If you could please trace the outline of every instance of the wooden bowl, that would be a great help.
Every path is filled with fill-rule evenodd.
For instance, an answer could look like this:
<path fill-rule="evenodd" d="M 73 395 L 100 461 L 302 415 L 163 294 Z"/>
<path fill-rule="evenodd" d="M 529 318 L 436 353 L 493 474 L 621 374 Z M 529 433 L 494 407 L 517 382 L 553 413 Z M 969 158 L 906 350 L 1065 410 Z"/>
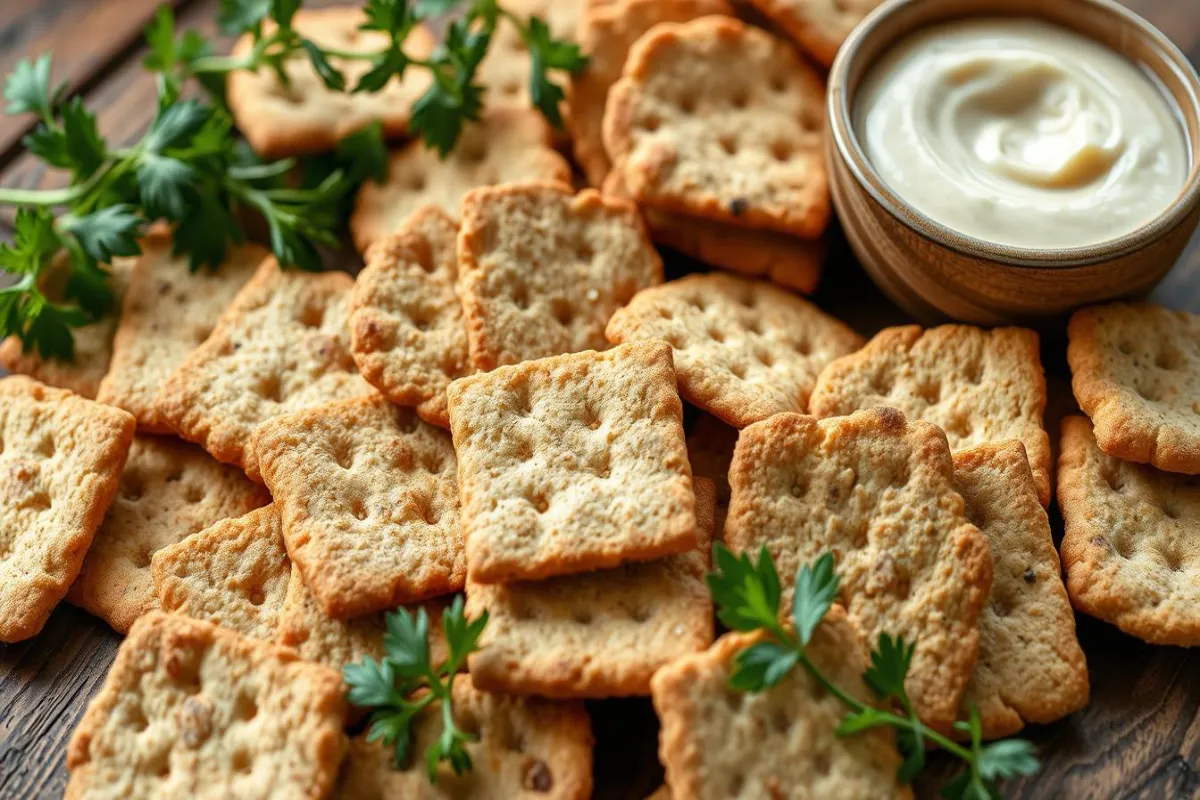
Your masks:
<path fill-rule="evenodd" d="M 1146 292 L 1173 267 L 1200 219 L 1200 79 L 1183 53 L 1147 21 L 1111 0 L 892 0 L 870 15 L 845 42 L 829 74 L 826 158 L 834 204 L 852 248 L 875 282 L 900 306 L 928 322 L 949 318 L 985 325 L 1009 323 L 1030 324 L 1085 304 Z M 958 233 L 920 213 L 884 183 L 867 158 L 852 125 L 856 90 L 872 66 L 894 43 L 918 28 L 952 20 L 985 16 L 1019 16 L 1039 18 L 1079 32 L 1110 47 L 1154 75 L 1182 113 L 1190 160 L 1190 172 L 1177 201 L 1156 218 L 1120 238 L 1085 247 L 1044 250 L 1000 245 Z"/>

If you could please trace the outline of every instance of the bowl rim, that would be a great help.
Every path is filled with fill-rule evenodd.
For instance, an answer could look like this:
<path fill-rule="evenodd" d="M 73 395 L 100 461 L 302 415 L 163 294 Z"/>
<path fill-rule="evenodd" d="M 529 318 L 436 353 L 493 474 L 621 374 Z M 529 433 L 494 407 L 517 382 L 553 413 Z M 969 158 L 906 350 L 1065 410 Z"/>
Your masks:
<path fill-rule="evenodd" d="M 1087 245 L 1067 248 L 1028 248 L 990 241 L 959 232 L 916 209 L 880 176 L 865 153 L 853 126 L 852 92 L 847 90 L 847 77 L 864 43 L 879 33 L 885 22 L 913 6 L 935 0 L 886 0 L 857 26 L 843 44 L 828 74 L 827 117 L 832 144 L 857 184 L 867 192 L 876 203 L 900 223 L 923 238 L 968 257 L 987 259 L 1015 267 L 1058 268 L 1089 265 L 1115 259 L 1140 250 L 1186 222 L 1190 214 L 1200 205 L 1200 159 L 1195 155 L 1200 146 L 1188 129 L 1189 120 L 1200 126 L 1200 75 L 1182 50 L 1151 22 L 1114 0 L 1072 0 L 1116 17 L 1161 54 L 1183 82 L 1192 104 L 1187 108 L 1177 108 L 1187 142 L 1190 163 L 1187 179 L 1177 198 L 1159 214 L 1121 237 Z M 886 42 L 883 50 L 910 33 L 911 29 Z M 1134 63 L 1160 82 L 1159 76 L 1144 64 Z M 986 16 L 965 10 L 961 17 Z M 1179 102 L 1169 96 L 1166 101 L 1177 107 Z"/>

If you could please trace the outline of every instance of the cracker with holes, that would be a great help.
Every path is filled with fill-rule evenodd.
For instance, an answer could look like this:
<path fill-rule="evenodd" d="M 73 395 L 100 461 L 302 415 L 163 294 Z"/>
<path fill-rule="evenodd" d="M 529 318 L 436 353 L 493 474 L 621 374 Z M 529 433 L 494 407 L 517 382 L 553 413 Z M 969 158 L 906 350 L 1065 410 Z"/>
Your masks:
<path fill-rule="evenodd" d="M 134 435 L 135 420 L 125 412 L 37 382 L 23 375 L 0 378 L 0 642 L 15 642 L 37 635 L 76 577 L 85 554 L 115 494 Z"/>
<path fill-rule="evenodd" d="M 638 293 L 628 305 L 614 314 L 607 327 L 607 337 L 614 343 L 647 340 L 666 340 L 673 349 L 679 389 L 685 399 L 738 428 L 780 412 L 803 412 L 818 374 L 832 360 L 855 350 L 863 343 L 858 334 L 803 299 L 770 284 L 717 273 L 688 276 Z"/>
<path fill-rule="evenodd" d="M 944 433 L 932 424 L 907 419 L 896 409 L 880 408 L 826 420 L 795 414 L 779 414 L 741 431 L 730 470 L 731 502 L 724 538 L 732 551 L 756 554 L 765 546 L 773 558 L 784 587 L 784 608 L 790 608 L 796 570 L 827 552 L 834 552 L 841 581 L 840 600 L 866 641 L 873 642 L 884 632 L 916 644 L 906 688 L 922 721 L 946 732 L 958 716 L 965 689 L 975 667 L 980 637 L 978 621 L 992 584 L 992 562 L 987 538 L 965 517 L 963 501 L 955 489 L 953 464 Z"/>
<path fill-rule="evenodd" d="M 604 332 L 611 315 L 641 290 L 662 282 L 662 261 L 644 232 L 636 207 L 588 189 L 576 195 L 566 186 L 548 183 L 528 183 L 474 190 L 464 198 L 458 250 L 461 292 L 472 364 L 480 370 L 566 353 L 608 348 Z"/>
<path fill-rule="evenodd" d="M 639 204 L 753 228 L 767 229 L 808 238 L 819 238 L 830 218 L 829 188 L 822 155 L 825 90 L 819 75 L 802 61 L 789 44 L 764 31 L 728 17 L 712 16 L 686 23 L 657 25 L 632 48 L 621 79 L 610 89 L 604 120 L 604 141 L 611 160 L 619 166 L 625 186 Z"/>
<path fill-rule="evenodd" d="M 195 446 L 166 437 L 136 436 L 121 476 L 118 492 L 88 551 L 79 574 L 68 592 L 67 600 L 104 620 L 117 631 L 125 634 L 137 618 L 158 606 L 150 566 L 153 554 L 224 519 L 239 517 L 271 501 L 264 488 L 249 481 L 241 470 L 219 463 Z"/>
<path fill-rule="evenodd" d="M 471 373 L 468 345 L 461 301 L 457 293 L 457 224 L 438 207 L 426 205 L 413 212 L 397 234 L 385 237 L 367 252 L 365 267 L 356 280 L 350 303 L 351 352 L 362 376 L 394 404 L 416 407 L 418 415 L 432 424 L 449 427 L 444 388 L 453 380 Z"/>
<path fill-rule="evenodd" d="M 224 262 L 215 269 L 203 266 L 192 270 L 186 256 L 172 255 L 172 243 L 169 232 L 154 233 L 141 242 L 143 252 L 134 266 L 114 340 L 111 365 L 97 392 L 98 401 L 125 409 L 134 415 L 141 433 L 163 433 L 171 430 L 158 417 L 154 399 L 164 382 L 195 348 L 207 339 L 221 314 L 268 254 L 266 248 L 251 244 L 234 247 Z"/>
<path fill-rule="evenodd" d="M 582 704 L 485 693 L 472 688 L 469 677 L 460 675 L 453 684 L 453 708 L 458 726 L 475 736 L 465 745 L 474 767 L 458 776 L 445 762 L 437 767 L 436 784 L 431 783 L 421 758 L 397 770 L 392 749 L 360 737 L 353 739 L 335 791 L 331 796 L 335 800 L 356 800 L 367 797 L 405 798 L 409 800 L 439 800 L 443 798 L 541 798 L 545 800 L 585 800 L 591 796 L 593 738 L 588 714 Z M 440 708 L 435 704 L 422 711 L 414 722 L 412 752 L 421 753 L 436 741 L 442 729 Z"/>
<path fill-rule="evenodd" d="M 347 746 L 342 727 L 346 710 L 340 673 L 301 661 L 288 649 L 252 641 L 214 625 L 153 611 L 137 622 L 121 646 L 101 690 L 90 703 L 67 748 L 67 765 L 70 772 L 66 798 L 228 797 L 248 798 L 328 796 Z"/>
<path fill-rule="evenodd" d="M 263 476 L 281 514 L 288 553 L 299 567 L 324 612 L 332 618 L 345 618 L 392 608 L 462 589 L 467 574 L 459 517 L 455 451 L 449 433 L 421 421 L 412 410 L 394 406 L 380 396 L 332 404 L 275 419 L 260 428 L 253 439 Z"/>
<path fill-rule="evenodd" d="M 989 330 L 963 325 L 946 325 L 927 329 L 915 325 L 883 329 L 860 351 L 831 363 L 819 377 L 809 403 L 809 412 L 818 417 L 846 416 L 856 410 L 883 406 L 900 409 L 907 417 L 932 422 L 943 429 L 954 452 L 992 443 L 1017 439 L 1024 444 L 1043 505 L 1049 505 L 1051 489 L 1051 460 L 1048 436 L 1042 425 L 1047 396 L 1037 333 L 1023 328 L 998 328 Z"/>
<path fill-rule="evenodd" d="M 964 499 L 966 515 L 986 536 L 992 553 L 994 579 L 988 600 L 979 618 L 980 645 L 977 666 L 965 693 L 964 710 L 974 705 L 979 709 L 984 738 L 1001 738 L 1018 732 L 1025 723 L 1049 723 L 1083 707 L 1088 700 L 1089 684 L 1086 663 L 1076 636 L 1074 615 L 1061 578 L 1061 570 L 1046 511 L 1040 503 L 1023 445 L 1017 441 L 983 446 L 954 455 L 955 486 Z"/>
<path fill-rule="evenodd" d="M 749 0 L 750 5 L 760 11 L 800 45 L 807 54 L 825 67 L 832 65 L 840 46 L 857 24 L 881 4 L 883 0 Z"/>
<path fill-rule="evenodd" d="M 256 639 L 274 641 L 278 633 L 278 624 L 290 577 L 291 567 L 285 547 L 277 506 L 272 504 L 235 519 L 225 520 L 158 551 L 152 558 L 151 569 L 160 607 L 165 611 L 209 622 Z"/>
<path fill-rule="evenodd" d="M 551 129 L 541 115 L 531 109 L 489 109 L 480 122 L 466 124 L 454 150 L 445 157 L 416 139 L 390 154 L 385 183 L 366 182 L 358 192 L 349 225 L 355 246 L 365 252 L 371 244 L 402 228 L 410 216 L 426 205 L 436 206 L 452 217 L 457 217 L 463 195 L 477 187 L 533 180 L 571 182 L 571 168 L 552 145 Z"/>
<path fill-rule="evenodd" d="M 257 154 L 267 159 L 330 151 L 342 139 L 378 119 L 387 138 L 393 139 L 407 136 L 410 109 L 431 84 L 428 70 L 408 69 L 400 79 L 394 78 L 378 92 L 351 92 L 361 78 L 374 66 L 369 60 L 347 60 L 331 56 L 330 64 L 345 76 L 346 91 L 336 91 L 326 87 L 307 58 L 288 59 L 283 66 L 288 79 L 286 86 L 272 70 L 264 67 L 256 72 L 237 70 L 230 73 L 227 82 L 228 103 L 237 126 Z M 296 32 L 326 48 L 368 52 L 386 50 L 391 41 L 386 33 L 358 30 L 365 18 L 360 9 L 346 6 L 297 11 L 291 24 Z M 404 42 L 404 52 L 411 58 L 424 58 L 432 54 L 437 42 L 431 32 L 420 24 L 411 30 Z M 236 43 L 230 57 L 246 56 L 254 46 L 248 34 Z M 264 25 L 268 33 L 274 28 L 269 22 Z"/>
<path fill-rule="evenodd" d="M 1200 335 L 1200 315 L 1174 311 L 1147 303 L 1115 303 L 1082 309 L 1072 316 L 1068 329 L 1068 359 L 1072 373 L 1072 388 L 1081 408 L 1092 420 L 1096 441 L 1103 452 L 1123 460 L 1150 464 L 1162 470 L 1200 475 Z"/>
<path fill-rule="evenodd" d="M 1071 601 L 1076 609 L 1115 625 L 1127 634 L 1160 645 L 1200 646 L 1200 486 L 1200 479 L 1156 470 L 1151 467 L 1122 461 L 1101 452 L 1087 418 L 1074 416 L 1063 419 L 1057 500 L 1066 526 L 1061 551 Z"/>
<path fill-rule="evenodd" d="M 836 731 L 847 713 L 841 701 L 818 686 L 803 668 L 795 667 L 777 685 L 759 693 L 739 693 L 729 687 L 735 655 L 758 641 L 754 634 L 726 634 L 704 653 L 685 656 L 660 670 L 652 680 L 653 701 L 661 723 L 659 754 L 673 796 L 690 798 L 769 797 L 819 798 L 912 798 L 911 790 L 897 782 L 896 776 L 901 760 L 891 731 L 881 728 L 842 737 Z M 830 681 L 858 699 L 869 703 L 872 698 L 861 678 L 866 665 L 862 644 L 842 608 L 834 605 L 819 626 L 805 652 Z"/>
<path fill-rule="evenodd" d="M 550 578 L 545 581 L 489 585 L 469 583 L 467 589 L 467 613 L 472 618 L 488 613 L 488 623 L 476 652 L 469 657 L 469 669 L 474 686 L 480 690 L 563 698 L 648 695 L 651 676 L 662 666 L 684 655 L 706 649 L 713 640 L 713 605 L 705 581 L 714 526 L 715 491 L 712 481 L 696 480 L 696 516 L 702 535 L 695 551 L 652 561 L 627 564 L 614 569 Z"/>
<path fill-rule="evenodd" d="M 694 496 L 682 425 L 682 406 L 676 388 L 670 348 L 662 342 L 638 342 L 603 352 L 587 352 L 532 361 L 457 380 L 448 390 L 470 581 L 477 583 L 513 582 L 599 569 L 693 551 L 698 543 Z"/>
<path fill-rule="evenodd" d="M 343 272 L 307 273 L 281 270 L 273 258 L 265 260 L 219 320 L 213 334 L 186 359 L 161 389 L 155 404 L 161 419 L 183 437 L 199 444 L 220 461 L 241 466 L 253 480 L 260 480 L 250 441 L 253 431 L 266 419 L 333 401 L 376 394 L 358 373 L 351 354 L 347 319 L 353 280 Z"/>

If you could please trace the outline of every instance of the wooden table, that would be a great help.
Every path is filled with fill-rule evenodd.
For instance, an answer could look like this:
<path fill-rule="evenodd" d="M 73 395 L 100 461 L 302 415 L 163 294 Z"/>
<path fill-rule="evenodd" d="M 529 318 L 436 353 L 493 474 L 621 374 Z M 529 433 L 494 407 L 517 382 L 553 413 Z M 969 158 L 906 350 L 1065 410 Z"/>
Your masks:
<path fill-rule="evenodd" d="M 1079 634 L 1089 662 L 1093 698 L 1088 708 L 1057 724 L 1030 728 L 1027 733 L 1040 747 L 1045 766 L 1039 776 L 1006 786 L 1008 796 L 1024 798 L 1200 798 L 1200 650 L 1150 647 L 1090 618 L 1079 617 Z M 64 603 L 36 639 L 0 648 L 0 798 L 60 797 L 65 786 L 65 743 L 90 698 L 100 687 L 120 640 L 105 624 Z M 129 143 L 140 134 L 153 113 L 154 82 L 141 71 L 141 30 L 161 0 L 3 0 L 0 4 L 0 74 L 7 74 L 17 59 L 50 50 L 55 56 L 55 80 L 65 80 L 98 112 L 101 131 L 115 144 Z M 654 755 L 657 722 L 647 701 L 633 700 L 591 704 L 597 737 L 598 797 L 643 798 L 662 780 Z M 908 320 L 875 290 L 843 244 L 836 248 L 816 302 L 865 334 Z M 20 140 L 32 124 L 27 118 L 0 118 L 0 186 L 46 187 L 57 181 L 21 150 Z M 1200 6 L 1193 0 L 1127 0 L 1129 5 L 1151 18 L 1200 64 Z M 1060 321 L 1043 331 L 1043 356 L 1052 393 L 1046 419 L 1054 439 L 1060 416 L 1073 410 L 1066 367 L 1064 327 Z M 1200 312 L 1200 239 L 1195 242 L 1153 295 L 1168 306 Z M 217 0 L 175 1 L 181 24 L 213 31 Z M 934 766 L 918 788 L 922 796 L 932 796 L 951 765 L 934 757 Z M 0 215 L 0 237 L 10 238 L 11 209 Z"/>

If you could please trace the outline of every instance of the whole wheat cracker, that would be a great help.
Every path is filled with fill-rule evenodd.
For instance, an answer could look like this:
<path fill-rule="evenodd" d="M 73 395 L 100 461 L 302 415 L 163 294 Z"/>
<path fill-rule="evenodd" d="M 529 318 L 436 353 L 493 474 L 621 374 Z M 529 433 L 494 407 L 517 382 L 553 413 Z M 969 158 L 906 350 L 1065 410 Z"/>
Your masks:
<path fill-rule="evenodd" d="M 611 162 L 620 166 L 625 186 L 640 205 L 816 239 L 825 230 L 830 216 L 829 187 L 822 156 L 825 91 L 820 77 L 798 57 L 787 42 L 729 17 L 709 16 L 687 23 L 658 25 L 639 40 L 629 53 L 622 78 L 610 89 L 604 120 L 604 140 Z"/>
<path fill-rule="evenodd" d="M 682 427 L 682 406 L 676 391 L 670 348 L 662 342 L 638 342 L 603 352 L 586 352 L 531 361 L 454 381 L 448 390 L 470 581 L 478 583 L 512 582 L 617 566 L 626 561 L 646 560 L 691 551 L 697 544 L 693 489 Z"/>
<path fill-rule="evenodd" d="M 814 60 L 827 67 L 832 64 L 841 45 L 856 25 L 884 1 L 882 0 L 749 0 L 750 4 L 763 13 L 799 44 Z"/>
<path fill-rule="evenodd" d="M 905 686 L 921 719 L 938 730 L 949 731 L 958 714 L 964 692 L 975 667 L 980 635 L 978 621 L 992 583 L 992 561 L 986 537 L 965 517 L 962 497 L 955 491 L 953 463 L 943 431 L 928 423 L 908 420 L 894 408 L 879 408 L 825 420 L 794 414 L 779 414 L 741 431 L 729 474 L 732 496 L 724 539 L 735 552 L 757 553 L 765 546 L 772 556 L 783 584 L 784 608 L 790 608 L 796 570 L 827 552 L 833 552 L 841 579 L 840 602 L 868 641 L 874 642 L 881 632 L 901 637 L 916 648 Z"/>
<path fill-rule="evenodd" d="M 154 611 L 140 619 L 122 644 L 100 692 L 90 703 L 67 748 L 67 764 L 70 774 L 65 796 L 69 799 L 122 800 L 155 797 L 223 798 L 319 798 L 329 794 L 347 745 L 342 728 L 346 708 L 340 675 L 332 670 L 300 661 L 291 650 L 250 640 L 214 625 Z"/>
<path fill-rule="evenodd" d="M 844 737 L 836 732 L 847 711 L 840 700 L 817 685 L 804 669 L 796 667 L 774 687 L 757 693 L 739 693 L 728 686 L 735 656 L 762 638 L 752 634 L 726 634 L 705 652 L 686 656 L 664 667 L 652 679 L 653 701 L 662 725 L 659 752 L 670 788 L 668 797 L 720 800 L 733 797 L 754 798 L 820 798 L 827 800 L 875 800 L 879 798 L 912 798 L 912 790 L 897 783 L 896 775 L 901 761 L 892 732 L 879 728 Z M 867 703 L 871 697 L 861 678 L 866 666 L 862 644 L 843 610 L 835 604 L 818 627 L 805 651 L 820 671 L 845 692 Z"/>
<path fill-rule="evenodd" d="M 613 314 L 605 334 L 614 343 L 660 338 L 672 345 L 681 394 L 690 402 L 739 428 L 781 412 L 801 412 L 806 409 L 810 392 L 820 371 L 831 361 L 860 347 L 863 340 L 852 330 L 803 299 L 770 284 L 717 273 L 691 275 L 638 293 L 627 306 Z"/>
<path fill-rule="evenodd" d="M 138 435 L 133 441 L 120 481 L 118 491 L 92 542 L 79 573 L 65 599 L 106 621 L 114 630 L 125 634 L 137 618 L 158 606 L 150 568 L 151 558 L 156 552 L 224 519 L 238 517 L 271 501 L 264 488 L 249 481 L 241 470 L 218 462 L 193 445 L 169 438 Z"/>
<path fill-rule="evenodd" d="M 387 609 L 462 589 L 467 574 L 459 514 L 454 445 L 446 432 L 421 421 L 410 409 L 399 408 L 379 396 L 329 404 L 271 420 L 256 432 L 253 442 L 263 474 L 281 516 L 287 549 L 328 617 L 344 618 Z"/>
<path fill-rule="evenodd" d="M 809 412 L 818 417 L 842 416 L 860 409 L 882 406 L 896 407 L 909 418 L 932 422 L 943 429 L 954 452 L 1011 439 L 1020 440 L 1026 448 L 1042 504 L 1048 507 L 1051 494 L 1051 459 L 1048 435 L 1042 426 L 1047 394 L 1037 335 L 1033 330 L 1012 327 L 989 330 L 963 325 L 945 325 L 927 329 L 912 325 L 884 329 L 856 353 L 834 361 L 820 374 L 809 402 Z"/>
<path fill-rule="evenodd" d="M 376 394 L 370 385 L 359 375 L 351 355 L 347 321 L 352 279 L 342 272 L 308 273 L 281 270 L 274 259 L 269 257 L 236 296 L 205 343 L 194 350 L 164 385 L 154 403 L 161 418 L 184 438 L 198 443 L 218 460 L 243 467 L 252 479 L 261 480 L 249 439 L 258 425 L 275 416 L 338 400 Z"/>
<path fill-rule="evenodd" d="M 113 499 L 134 434 L 135 421 L 128 413 L 42 384 L 22 375 L 0 378 L 0 642 L 13 642 L 36 636 L 75 579 L 95 533 Z"/>
<path fill-rule="evenodd" d="M 1071 601 L 1076 609 L 1113 624 L 1126 633 L 1153 644 L 1200 646 L 1200 538 L 1195 520 L 1200 519 L 1200 479 L 1156 470 L 1151 467 L 1122 461 L 1101 452 L 1086 418 L 1074 416 L 1063 419 L 1059 472 L 1058 499 L 1066 530 L 1060 547 Z"/>
<path fill-rule="evenodd" d="M 611 315 L 641 290 L 662 282 L 662 262 L 646 235 L 635 207 L 626 202 L 604 197 L 590 189 L 575 195 L 567 186 L 549 183 L 527 183 L 473 190 L 464 197 L 458 247 L 460 276 L 459 281 L 472 364 L 481 370 L 559 354 L 608 348 L 603 332 Z"/>

